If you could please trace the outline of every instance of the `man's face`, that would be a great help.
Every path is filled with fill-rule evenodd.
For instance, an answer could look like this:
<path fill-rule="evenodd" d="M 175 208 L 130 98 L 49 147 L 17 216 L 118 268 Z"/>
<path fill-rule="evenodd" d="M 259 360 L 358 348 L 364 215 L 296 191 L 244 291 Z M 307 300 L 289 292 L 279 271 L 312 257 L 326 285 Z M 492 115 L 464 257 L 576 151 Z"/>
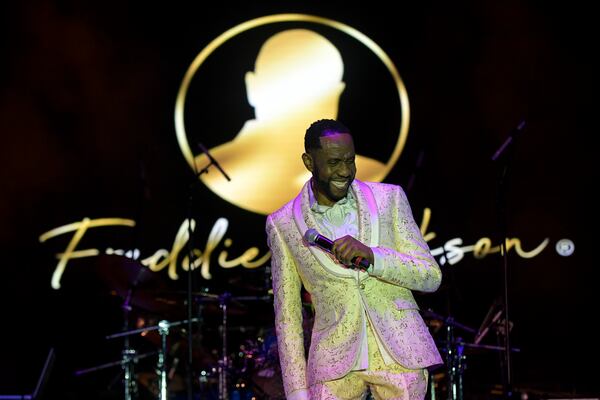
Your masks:
<path fill-rule="evenodd" d="M 331 206 L 346 196 L 350 185 L 354 179 L 356 172 L 354 144 L 351 135 L 344 133 L 334 133 L 320 138 L 322 148 L 303 155 L 303 161 L 308 170 L 312 173 L 313 179 L 313 189 L 315 192 L 315 196 L 319 204 Z"/>

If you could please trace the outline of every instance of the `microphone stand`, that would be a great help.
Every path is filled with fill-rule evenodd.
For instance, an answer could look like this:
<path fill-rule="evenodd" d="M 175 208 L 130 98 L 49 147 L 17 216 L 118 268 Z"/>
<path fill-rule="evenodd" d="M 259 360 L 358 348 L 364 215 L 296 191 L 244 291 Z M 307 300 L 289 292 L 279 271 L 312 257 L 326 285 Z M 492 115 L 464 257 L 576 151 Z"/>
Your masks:
<path fill-rule="evenodd" d="M 212 156 L 209 152 L 208 150 L 202 143 L 198 142 L 197 145 L 210 161 L 208 165 L 199 172 L 202 173 L 207 172 L 208 168 L 212 165 L 214 165 L 228 181 L 231 181 L 230 177 L 229 177 L 219 164 Z"/>
<path fill-rule="evenodd" d="M 447 317 L 438 319 L 442 320 L 446 326 L 446 344 L 444 350 L 447 373 L 446 382 L 446 396 L 447 400 L 464 400 L 464 372 L 466 368 L 466 357 L 464 353 L 464 347 L 461 337 L 457 337 L 455 333 L 455 328 L 460 328 L 466 332 L 475 333 L 473 329 L 457 322 L 452 315 L 453 311 L 452 306 L 452 289 L 456 289 L 454 268 L 451 268 L 450 259 L 446 247 L 442 246 L 444 264 L 448 265 L 450 283 L 447 291 L 446 300 L 446 309 Z M 434 397 L 435 387 L 432 379 L 431 393 Z"/>
<path fill-rule="evenodd" d="M 193 249 L 193 240 L 194 222 L 192 218 L 193 210 L 193 190 L 198 178 L 199 174 L 196 170 L 194 163 L 195 176 L 196 180 L 188 186 L 188 207 L 187 211 L 188 227 L 188 239 L 187 243 L 188 257 L 187 290 L 187 363 L 186 376 L 187 398 L 189 400 L 193 400 L 193 348 L 192 350 L 193 340 L 192 329 L 193 325 L 192 316 L 193 312 L 192 307 L 192 300 L 193 284 L 192 273 L 195 259 Z"/>
<path fill-rule="evenodd" d="M 491 160 L 497 163 L 498 167 L 498 178 L 497 213 L 499 232 L 501 237 L 500 248 L 502 259 L 503 283 L 502 305 L 504 314 L 504 346 L 502 377 L 504 390 L 504 397 L 508 399 L 512 398 L 512 372 L 511 355 L 510 332 L 509 305 L 509 276 L 508 253 L 506 246 L 508 235 L 507 219 L 508 217 L 506 203 L 507 184 L 509 169 L 514 153 L 515 144 L 525 126 L 525 121 L 522 120 L 493 155 Z"/>
<path fill-rule="evenodd" d="M 124 400 L 135 400 L 138 396 L 138 388 L 136 378 L 134 365 L 137 361 L 136 354 L 136 350 L 130 346 L 129 336 L 125 336 L 122 351 L 122 357 Z M 142 278 L 143 270 L 139 270 L 133 283 L 128 288 L 126 296 L 122 305 L 123 319 L 123 331 L 128 331 L 130 324 L 130 312 L 132 311 L 131 300 Z"/>
<path fill-rule="evenodd" d="M 136 351 L 130 347 L 129 338 L 125 336 L 122 354 L 123 359 L 122 362 L 124 376 L 123 380 L 124 386 L 124 400 L 132 400 L 137 398 L 137 383 L 135 379 L 135 374 L 133 364 L 135 360 Z M 133 292 L 133 288 L 129 288 L 126 298 L 122 306 L 123 314 L 123 330 L 126 331 L 129 329 L 129 314 L 131 310 L 130 301 Z"/>
<path fill-rule="evenodd" d="M 188 186 L 188 208 L 187 212 L 188 226 L 188 235 L 189 237 L 187 242 L 188 258 L 187 289 L 187 342 L 188 346 L 187 359 L 187 388 L 188 400 L 193 400 L 193 376 L 192 372 L 193 366 L 193 342 L 192 327 L 194 320 L 192 316 L 193 312 L 193 283 L 192 274 L 195 260 L 194 253 L 193 239 L 194 237 L 193 233 L 195 224 L 192 217 L 193 213 L 193 198 L 194 186 L 196 185 L 201 174 L 208 172 L 210 166 L 214 165 L 225 177 L 229 181 L 231 180 L 215 159 L 210 154 L 204 145 L 197 143 L 198 148 L 206 155 L 210 162 L 203 168 L 199 172 L 195 162 L 193 162 L 194 178 L 196 179 Z"/>

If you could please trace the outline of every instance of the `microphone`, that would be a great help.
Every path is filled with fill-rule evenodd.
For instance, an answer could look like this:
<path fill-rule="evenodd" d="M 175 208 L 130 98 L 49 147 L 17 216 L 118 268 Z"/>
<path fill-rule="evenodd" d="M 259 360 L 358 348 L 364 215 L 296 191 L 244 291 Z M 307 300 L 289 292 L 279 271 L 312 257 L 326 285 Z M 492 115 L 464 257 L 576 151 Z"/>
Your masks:
<path fill-rule="evenodd" d="M 320 235 L 316 230 L 311 228 L 306 231 L 304 235 L 304 239 L 311 245 L 315 245 L 328 252 L 331 253 L 333 245 L 333 241 L 324 236 Z M 369 268 L 370 264 L 368 260 L 358 256 L 352 259 L 351 262 L 352 266 L 365 270 Z"/>
<path fill-rule="evenodd" d="M 505 141 L 497 150 L 494 154 L 491 159 L 493 162 L 497 161 L 504 152 L 507 147 L 515 140 L 516 140 L 519 135 L 525 127 L 525 120 L 522 120 L 514 130 L 511 133 Z"/>
<path fill-rule="evenodd" d="M 230 177 L 229 177 L 221 167 L 218 162 L 214 159 L 205 146 L 199 142 L 198 141 L 197 145 L 208 158 L 210 160 L 210 164 L 208 165 L 215 165 L 217 169 L 221 172 L 228 181 L 231 181 Z"/>

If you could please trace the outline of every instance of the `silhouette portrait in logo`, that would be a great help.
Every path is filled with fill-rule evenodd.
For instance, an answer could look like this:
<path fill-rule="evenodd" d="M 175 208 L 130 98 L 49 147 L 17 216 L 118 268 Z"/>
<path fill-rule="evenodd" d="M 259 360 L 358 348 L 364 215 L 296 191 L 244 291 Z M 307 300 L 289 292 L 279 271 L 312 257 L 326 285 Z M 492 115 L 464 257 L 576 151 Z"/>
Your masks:
<path fill-rule="evenodd" d="M 211 154 L 231 178 L 228 182 L 219 171 L 213 168 L 201 176 L 202 181 L 214 192 L 227 201 L 245 209 L 262 214 L 270 213 L 295 196 L 310 176 L 301 161 L 290 163 L 303 148 L 304 133 L 306 128 L 312 121 L 324 118 L 337 119 L 339 100 L 346 84 L 342 81 L 345 66 L 339 51 L 329 40 L 314 31 L 303 29 L 293 29 L 280 32 L 272 36 L 263 44 L 255 61 L 255 69 L 246 73 L 245 80 L 248 102 L 254 109 L 256 119 L 247 121 L 240 132 L 233 140 L 210 149 Z M 357 179 L 371 181 L 386 166 L 383 162 L 357 154 Z M 204 153 L 195 157 L 195 162 L 198 169 L 206 167 L 210 161 Z"/>

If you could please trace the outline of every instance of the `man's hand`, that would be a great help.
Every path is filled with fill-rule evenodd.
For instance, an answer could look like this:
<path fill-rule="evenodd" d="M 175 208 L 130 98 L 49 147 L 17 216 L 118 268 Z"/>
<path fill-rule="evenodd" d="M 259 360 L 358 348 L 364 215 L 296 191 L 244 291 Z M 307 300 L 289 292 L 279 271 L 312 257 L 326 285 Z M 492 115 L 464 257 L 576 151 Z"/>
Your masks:
<path fill-rule="evenodd" d="M 332 252 L 338 261 L 345 265 L 350 266 L 352 265 L 352 260 L 356 257 L 361 257 L 369 261 L 370 265 L 374 263 L 374 255 L 372 249 L 356 239 L 348 235 L 347 235 L 337 239 L 333 243 Z"/>

